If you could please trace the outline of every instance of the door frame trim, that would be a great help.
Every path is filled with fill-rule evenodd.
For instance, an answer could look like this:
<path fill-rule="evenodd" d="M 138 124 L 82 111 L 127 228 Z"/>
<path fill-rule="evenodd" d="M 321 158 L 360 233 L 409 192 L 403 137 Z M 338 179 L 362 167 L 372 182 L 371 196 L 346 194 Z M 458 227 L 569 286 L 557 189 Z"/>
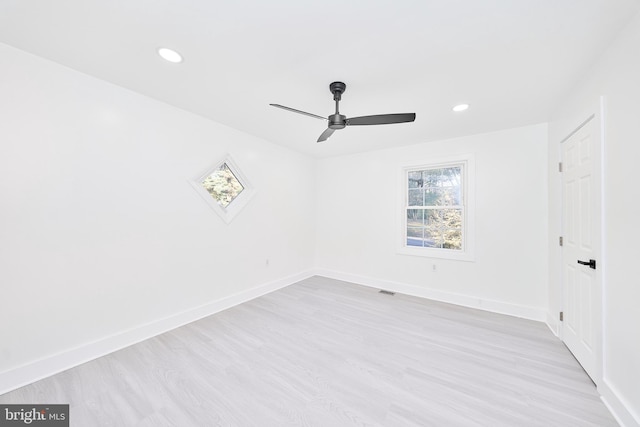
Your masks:
<path fill-rule="evenodd" d="M 606 287 L 605 274 L 606 269 L 605 242 L 605 152 L 606 135 L 605 130 L 605 96 L 600 96 L 596 105 L 591 109 L 592 113 L 557 143 L 560 161 L 565 162 L 562 153 L 562 145 L 592 120 L 594 125 L 594 133 L 599 139 L 599 160 L 597 164 L 599 169 L 597 173 L 599 182 L 599 225 L 598 246 L 594 255 L 598 262 L 597 274 L 600 286 L 599 305 L 599 319 L 595 319 L 599 323 L 596 328 L 596 335 L 594 339 L 594 353 L 596 358 L 592 381 L 598 386 L 603 383 L 604 357 L 604 348 L 606 340 L 605 331 L 605 291 Z M 565 297 L 564 256 L 564 251 L 560 250 L 559 254 L 560 272 L 560 309 L 564 312 L 566 305 Z M 564 204 L 565 198 L 563 184 L 563 177 L 560 176 L 560 218 L 561 232 L 564 236 Z M 558 322 L 558 337 L 564 342 L 564 322 Z"/>
<path fill-rule="evenodd" d="M 596 118 L 596 113 L 592 114 L 572 131 L 564 138 L 560 141 L 560 145 L 561 144 L 565 142 L 569 139 L 581 129 L 591 121 L 591 120 Z"/>

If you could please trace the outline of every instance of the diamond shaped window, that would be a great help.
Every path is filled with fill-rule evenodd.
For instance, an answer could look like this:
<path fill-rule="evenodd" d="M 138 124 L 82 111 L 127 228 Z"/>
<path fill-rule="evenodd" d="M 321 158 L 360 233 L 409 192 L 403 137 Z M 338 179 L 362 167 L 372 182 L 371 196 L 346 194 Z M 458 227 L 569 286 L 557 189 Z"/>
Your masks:
<path fill-rule="evenodd" d="M 217 163 L 214 167 L 210 168 L 204 173 L 193 178 L 190 182 L 193 187 L 207 204 L 226 222 L 230 223 L 233 218 L 239 213 L 252 197 L 255 191 L 247 179 L 241 172 L 237 165 L 232 161 L 231 157 L 227 155 L 225 159 Z"/>
<path fill-rule="evenodd" d="M 244 189 L 244 187 L 229 167 L 225 161 L 221 166 L 208 176 L 201 182 L 202 187 L 217 201 L 219 205 L 225 208 L 237 198 Z"/>

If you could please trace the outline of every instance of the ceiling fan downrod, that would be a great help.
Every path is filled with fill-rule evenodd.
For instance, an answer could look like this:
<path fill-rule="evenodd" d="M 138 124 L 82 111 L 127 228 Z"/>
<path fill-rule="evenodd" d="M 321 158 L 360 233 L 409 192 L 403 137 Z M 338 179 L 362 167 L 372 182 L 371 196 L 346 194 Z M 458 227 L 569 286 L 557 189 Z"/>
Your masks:
<path fill-rule="evenodd" d="M 342 129 L 346 127 L 347 123 L 346 116 L 339 113 L 339 102 L 341 99 L 342 92 L 343 94 L 346 89 L 346 84 L 342 82 L 334 82 L 330 84 L 329 88 L 333 96 L 335 103 L 335 114 L 328 117 L 328 127 L 331 129 Z"/>

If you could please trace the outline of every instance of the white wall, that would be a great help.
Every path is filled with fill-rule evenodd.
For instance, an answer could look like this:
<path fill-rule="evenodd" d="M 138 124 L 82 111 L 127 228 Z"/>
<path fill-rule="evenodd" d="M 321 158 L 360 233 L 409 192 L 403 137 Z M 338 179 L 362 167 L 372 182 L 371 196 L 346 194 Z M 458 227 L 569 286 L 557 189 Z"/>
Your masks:
<path fill-rule="evenodd" d="M 638 14 L 597 63 L 558 108 L 549 125 L 549 164 L 556 165 L 559 160 L 559 143 L 565 136 L 591 113 L 600 96 L 605 96 L 604 195 L 604 252 L 603 267 L 604 307 L 603 380 L 599 390 L 625 425 L 640 425 L 640 286 L 638 263 L 640 259 L 640 228 L 637 223 L 640 216 L 640 188 L 637 175 L 640 149 L 640 18 Z M 549 305 L 551 313 L 557 313 L 561 308 L 559 253 L 554 239 L 550 239 L 550 280 Z M 550 235 L 560 235 L 560 180 L 557 173 L 550 173 Z"/>
<path fill-rule="evenodd" d="M 401 291 L 542 320 L 546 312 L 547 294 L 547 128 L 545 124 L 502 131 L 324 160 L 318 162 L 318 242 L 317 265 L 326 275 L 361 282 L 375 283 Z M 402 164 L 412 165 L 458 154 L 474 153 L 476 166 L 476 262 L 443 260 L 396 254 L 399 229 L 397 225 L 399 186 L 398 174 Z"/>
<path fill-rule="evenodd" d="M 314 253 L 315 162 L 309 158 L 181 110 L 0 44 L 0 372 L 135 328 L 312 268 Z M 257 189 L 257 194 L 229 226 L 224 223 L 186 181 L 223 158 L 228 152 Z"/>

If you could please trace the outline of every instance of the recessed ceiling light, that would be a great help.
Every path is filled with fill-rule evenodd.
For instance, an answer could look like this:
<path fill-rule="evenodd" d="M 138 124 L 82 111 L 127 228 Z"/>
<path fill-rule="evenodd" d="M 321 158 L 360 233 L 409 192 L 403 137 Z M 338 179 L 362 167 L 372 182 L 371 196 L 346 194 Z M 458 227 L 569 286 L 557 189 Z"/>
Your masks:
<path fill-rule="evenodd" d="M 170 62 L 175 63 L 179 63 L 183 61 L 183 59 L 181 55 L 177 52 L 171 49 L 167 48 L 159 48 L 157 52 L 164 59 Z"/>
<path fill-rule="evenodd" d="M 459 112 L 467 110 L 469 108 L 469 104 L 460 104 L 455 106 L 451 109 L 455 112 Z"/>

